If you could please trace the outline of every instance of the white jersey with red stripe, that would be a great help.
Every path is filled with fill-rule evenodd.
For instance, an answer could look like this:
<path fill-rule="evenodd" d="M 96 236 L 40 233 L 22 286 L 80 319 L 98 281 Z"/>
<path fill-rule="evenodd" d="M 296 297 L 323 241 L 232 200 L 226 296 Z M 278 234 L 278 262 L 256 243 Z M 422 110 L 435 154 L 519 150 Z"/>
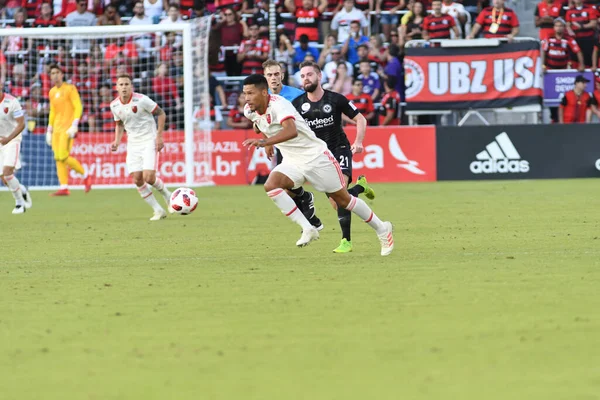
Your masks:
<path fill-rule="evenodd" d="M 292 104 L 291 102 L 278 95 L 269 95 L 269 99 L 266 111 L 262 115 L 255 111 L 251 111 L 247 104 L 244 109 L 244 115 L 258 126 L 259 129 L 268 137 L 276 136 L 283 128 L 282 124 L 284 120 L 290 119 L 294 120 L 298 135 L 294 138 L 290 140 L 276 144 L 276 146 L 281 152 L 284 159 L 296 163 L 307 163 L 314 160 L 328 150 L 325 142 L 318 138 Z"/>
<path fill-rule="evenodd" d="M 10 136 L 18 124 L 17 118 L 24 116 L 24 112 L 18 100 L 9 94 L 4 93 L 0 99 L 0 137 L 5 137 Z M 13 141 L 21 141 L 22 135 L 18 135 Z"/>
<path fill-rule="evenodd" d="M 145 95 L 137 93 L 133 93 L 128 102 L 123 103 L 120 98 L 113 100 L 110 105 L 115 121 L 122 121 L 128 138 L 128 143 L 140 143 L 155 139 L 157 134 L 157 127 L 153 113 L 158 107 L 157 103 Z"/>

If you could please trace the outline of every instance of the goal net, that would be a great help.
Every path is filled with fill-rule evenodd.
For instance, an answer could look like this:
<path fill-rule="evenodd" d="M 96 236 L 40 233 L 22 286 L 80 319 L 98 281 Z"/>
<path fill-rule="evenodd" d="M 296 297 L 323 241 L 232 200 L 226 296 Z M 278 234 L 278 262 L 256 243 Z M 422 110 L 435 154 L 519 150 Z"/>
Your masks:
<path fill-rule="evenodd" d="M 134 91 L 147 95 L 158 103 L 167 115 L 164 135 L 165 147 L 160 154 L 157 172 L 167 184 L 194 186 L 212 184 L 210 99 L 207 54 L 211 17 L 203 17 L 179 24 L 133 25 L 56 28 L 5 29 L 0 31 L 0 36 L 8 36 L 8 48 L 5 54 L 8 70 L 4 91 L 19 99 L 26 112 L 26 128 L 23 134 L 20 177 L 21 182 L 29 187 L 49 189 L 58 186 L 53 152 L 44 140 L 49 116 L 50 64 L 58 64 L 64 71 L 64 81 L 77 87 L 83 106 L 83 111 L 77 135 L 70 154 L 79 160 L 91 176 L 94 187 L 118 187 L 132 185 L 126 167 L 126 136 L 117 152 L 111 152 L 110 146 L 114 138 L 115 125 L 109 103 L 116 98 L 116 77 L 121 73 L 129 73 L 133 79 Z M 81 177 L 71 170 L 69 186 L 76 188 L 82 184 Z"/>

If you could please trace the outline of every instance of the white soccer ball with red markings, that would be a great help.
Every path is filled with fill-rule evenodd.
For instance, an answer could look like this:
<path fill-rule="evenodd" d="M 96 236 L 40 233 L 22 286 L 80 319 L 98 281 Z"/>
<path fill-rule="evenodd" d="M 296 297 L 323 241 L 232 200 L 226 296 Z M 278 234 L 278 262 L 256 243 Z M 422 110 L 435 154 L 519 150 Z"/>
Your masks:
<path fill-rule="evenodd" d="M 182 215 L 187 215 L 193 212 L 196 208 L 198 204 L 198 199 L 195 193 L 195 191 L 189 188 L 177 188 L 172 194 L 170 198 L 169 209 L 170 213 L 176 213 Z"/>

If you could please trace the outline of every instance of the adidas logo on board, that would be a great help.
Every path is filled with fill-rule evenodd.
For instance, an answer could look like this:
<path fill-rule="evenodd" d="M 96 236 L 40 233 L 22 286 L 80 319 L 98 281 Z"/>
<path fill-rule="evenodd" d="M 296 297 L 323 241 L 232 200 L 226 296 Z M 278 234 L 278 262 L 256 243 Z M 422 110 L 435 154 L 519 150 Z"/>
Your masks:
<path fill-rule="evenodd" d="M 475 174 L 512 173 L 527 173 L 530 169 L 528 161 L 522 159 L 506 132 L 503 132 L 495 137 L 495 140 L 488 144 L 485 149 L 476 155 L 477 161 L 473 161 L 470 165 L 471 172 Z"/>

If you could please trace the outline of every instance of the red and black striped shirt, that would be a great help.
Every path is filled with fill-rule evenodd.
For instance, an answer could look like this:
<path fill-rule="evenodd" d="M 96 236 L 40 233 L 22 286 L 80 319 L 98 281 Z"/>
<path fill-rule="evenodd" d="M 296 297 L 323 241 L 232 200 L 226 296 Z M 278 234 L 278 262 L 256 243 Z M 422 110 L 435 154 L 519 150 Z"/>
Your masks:
<path fill-rule="evenodd" d="M 368 114 L 374 111 L 374 105 L 371 96 L 365 93 L 361 93 L 360 95 L 356 96 L 352 94 L 347 94 L 346 98 L 353 103 L 360 113 L 366 116 Z"/>
<path fill-rule="evenodd" d="M 40 8 L 41 8 L 41 4 L 45 3 L 49 3 L 52 7 L 52 2 L 48 0 L 22 0 L 22 7 L 26 10 L 27 16 L 27 18 L 35 18 L 39 16 Z"/>
<path fill-rule="evenodd" d="M 115 132 L 115 124 L 114 117 L 111 110 L 110 105 L 110 101 L 108 102 L 101 102 L 99 105 L 97 117 L 97 126 L 99 131 L 104 133 L 111 132 Z"/>
<path fill-rule="evenodd" d="M 380 124 L 383 124 L 386 115 L 389 110 L 394 111 L 394 118 L 387 125 L 400 125 L 399 113 L 399 109 L 401 101 L 400 95 L 397 91 L 393 90 L 390 92 L 386 92 L 381 101 L 380 118 Z"/>
<path fill-rule="evenodd" d="M 552 37 L 542 41 L 542 50 L 545 54 L 545 66 L 549 69 L 566 69 L 571 58 L 574 55 L 581 51 L 575 40 L 571 38 L 569 39 Z"/>
<path fill-rule="evenodd" d="M 269 40 L 263 39 L 259 39 L 255 40 L 249 39 L 243 41 L 239 50 L 240 52 L 244 51 L 246 55 L 242 62 L 243 63 L 242 70 L 242 75 L 258 74 L 262 74 L 263 72 L 262 64 L 266 59 L 257 57 L 262 53 L 268 55 L 270 48 Z"/>
<path fill-rule="evenodd" d="M 438 17 L 432 14 L 428 14 L 424 19 L 423 24 L 423 31 L 427 31 L 430 39 L 449 39 L 451 36 L 450 32 L 452 27 L 456 25 L 454 18 L 447 14 L 443 14 Z"/>
<path fill-rule="evenodd" d="M 304 34 L 308 35 L 309 41 L 315 42 L 319 40 L 319 20 L 320 14 L 317 8 L 313 8 L 309 10 L 302 8 L 298 8 L 295 13 L 296 19 L 296 40 L 299 40 L 300 36 Z"/>
<path fill-rule="evenodd" d="M 576 39 L 589 38 L 593 38 L 595 34 L 595 30 L 592 28 L 583 28 L 583 25 L 587 24 L 591 21 L 597 19 L 597 12 L 593 7 L 585 5 L 581 7 L 572 7 L 567 10 L 566 15 L 566 21 L 574 32 Z"/>
<path fill-rule="evenodd" d="M 481 11 L 475 22 L 481 26 L 484 38 L 498 38 L 508 36 L 514 27 L 519 27 L 519 21 L 515 12 L 509 8 L 497 9 L 494 7 L 487 7 Z"/>
<path fill-rule="evenodd" d="M 399 5 L 399 1 L 397 0 L 381 0 L 381 10 L 384 11 L 388 11 L 395 7 L 396 7 Z"/>

